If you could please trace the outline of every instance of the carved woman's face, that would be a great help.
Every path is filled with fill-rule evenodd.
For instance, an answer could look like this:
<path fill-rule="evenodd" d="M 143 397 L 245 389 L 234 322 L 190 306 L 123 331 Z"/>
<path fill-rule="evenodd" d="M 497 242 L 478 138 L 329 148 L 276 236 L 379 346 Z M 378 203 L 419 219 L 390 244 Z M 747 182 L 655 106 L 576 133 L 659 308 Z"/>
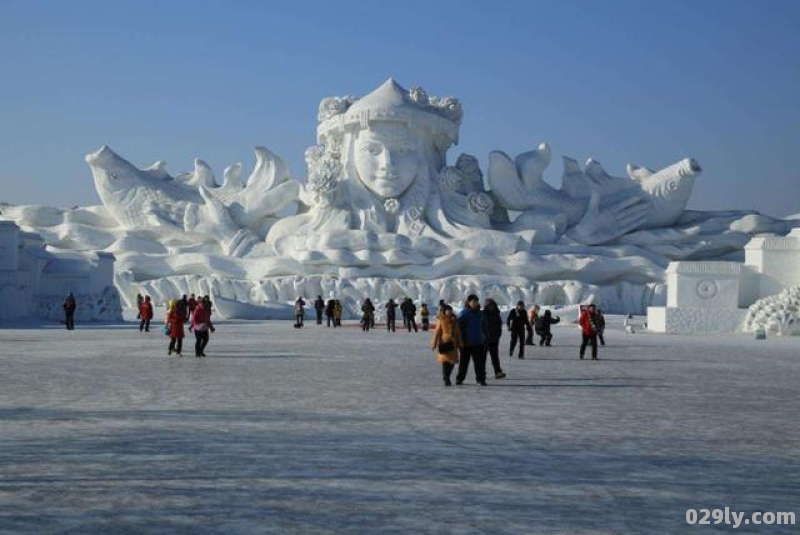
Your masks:
<path fill-rule="evenodd" d="M 423 164 L 417 137 L 403 124 L 387 122 L 373 122 L 368 128 L 360 132 L 355 142 L 355 152 L 354 157 L 356 170 L 361 180 L 370 191 L 383 198 L 399 196 L 407 190 L 416 179 Z"/>

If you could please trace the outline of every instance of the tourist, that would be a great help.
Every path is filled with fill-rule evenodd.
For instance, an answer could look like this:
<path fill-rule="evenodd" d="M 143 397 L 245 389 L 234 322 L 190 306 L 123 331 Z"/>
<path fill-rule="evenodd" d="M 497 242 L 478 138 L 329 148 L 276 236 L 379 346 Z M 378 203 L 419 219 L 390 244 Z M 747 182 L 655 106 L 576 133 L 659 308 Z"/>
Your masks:
<path fill-rule="evenodd" d="M 396 311 L 397 305 L 391 297 L 385 306 L 387 322 L 386 323 L 387 327 L 387 331 L 395 332 L 396 316 Z"/>
<path fill-rule="evenodd" d="M 202 299 L 203 306 L 209 317 L 210 318 L 211 317 L 213 313 L 213 309 L 212 302 L 209 295 L 204 295 Z"/>
<path fill-rule="evenodd" d="M 456 385 L 461 385 L 466 377 L 468 371 L 470 360 L 473 360 L 476 380 L 479 385 L 486 386 L 485 356 L 485 340 L 482 328 L 482 314 L 479 300 L 476 295 L 470 294 L 467 298 L 464 308 L 458 316 L 458 320 L 463 342 L 456 381 Z"/>
<path fill-rule="evenodd" d="M 166 319 L 167 333 L 170 338 L 170 342 L 168 348 L 168 355 L 171 355 L 173 351 L 181 357 L 184 334 L 184 328 L 185 316 L 179 301 L 171 300 L 168 305 Z"/>
<path fill-rule="evenodd" d="M 587 345 L 591 345 L 592 355 L 592 360 L 598 360 L 597 353 L 597 317 L 595 304 L 592 304 L 581 310 L 579 321 L 582 334 L 582 341 L 579 356 L 582 361 L 584 359 L 585 351 Z"/>
<path fill-rule="evenodd" d="M 375 307 L 368 296 L 364 301 L 361 308 L 362 312 L 362 318 L 361 320 L 362 330 L 366 332 L 370 330 L 370 328 L 374 326 Z"/>
<path fill-rule="evenodd" d="M 192 293 L 189 298 L 187 302 L 187 312 L 186 322 L 190 321 L 192 315 L 195 308 L 197 304 L 197 300 L 194 293 Z"/>
<path fill-rule="evenodd" d="M 304 323 L 304 316 L 305 312 L 304 309 L 306 302 L 299 296 L 295 302 L 294 308 L 295 322 L 294 327 L 299 328 L 303 327 Z"/>
<path fill-rule="evenodd" d="M 539 346 L 550 346 L 553 336 L 551 332 L 551 325 L 556 324 L 560 322 L 560 316 L 553 317 L 550 310 L 546 310 L 542 315 L 537 317 L 535 326 L 536 332 L 539 337 Z"/>
<path fill-rule="evenodd" d="M 335 305 L 335 301 L 332 297 L 326 302 L 325 312 L 327 327 L 329 328 L 333 325 L 335 328 L 334 313 Z"/>
<path fill-rule="evenodd" d="M 437 317 L 441 314 L 445 307 L 450 305 L 446 305 L 446 303 L 444 299 L 440 299 L 438 304 L 437 313 Z"/>
<path fill-rule="evenodd" d="M 401 308 L 405 306 L 406 327 L 410 333 L 413 327 L 414 333 L 418 332 L 418 329 L 415 318 L 417 309 L 411 298 L 406 298 Z"/>
<path fill-rule="evenodd" d="M 539 314 L 540 308 L 539 304 L 534 304 L 528 311 L 529 325 L 534 326 Z M 528 329 L 525 344 L 528 345 L 534 345 L 533 337 L 534 329 Z"/>
<path fill-rule="evenodd" d="M 314 302 L 314 306 L 316 314 L 316 325 L 322 325 L 322 319 L 323 313 L 325 309 L 325 302 L 319 294 Z"/>
<path fill-rule="evenodd" d="M 336 299 L 334 305 L 334 327 L 340 327 L 343 313 L 343 307 L 340 300 Z"/>
<path fill-rule="evenodd" d="M 177 305 L 181 310 L 181 314 L 183 318 L 187 318 L 188 316 L 188 299 L 186 294 L 183 294 L 181 300 L 177 301 Z"/>
<path fill-rule="evenodd" d="M 204 350 L 209 341 L 209 331 L 214 333 L 215 329 L 211 321 L 211 309 L 206 307 L 210 307 L 210 300 L 203 299 L 197 303 L 192 317 L 190 329 L 194 331 L 196 339 L 195 352 L 196 357 L 206 357 Z"/>
<path fill-rule="evenodd" d="M 497 303 L 492 299 L 486 299 L 484 306 L 482 327 L 485 340 L 486 348 L 491 360 L 495 375 L 495 379 L 504 379 L 506 376 L 501 367 L 499 356 L 499 343 L 502 335 L 503 325 L 502 317 Z"/>
<path fill-rule="evenodd" d="M 518 341 L 519 345 L 518 359 L 524 359 L 524 343 L 526 331 L 531 328 L 527 313 L 523 301 L 518 301 L 516 307 L 510 311 L 506 319 L 506 323 L 511 334 L 510 346 L 509 351 L 509 356 L 513 356 L 515 347 Z"/>
<path fill-rule="evenodd" d="M 442 373 L 445 386 L 451 386 L 451 375 L 454 368 L 455 364 L 459 362 L 459 350 L 463 345 L 460 328 L 454 316 L 452 307 L 446 306 L 439 308 L 440 312 L 437 321 L 431 345 L 432 350 L 437 351 L 436 361 L 442 364 Z"/>
<path fill-rule="evenodd" d="M 426 303 L 422 303 L 421 306 L 420 311 L 422 326 L 422 331 L 429 331 L 430 326 L 429 317 L 430 313 L 428 307 Z"/>
<path fill-rule="evenodd" d="M 409 328 L 408 315 L 408 298 L 403 297 L 399 306 L 400 307 L 403 323 L 403 328 Z"/>
<path fill-rule="evenodd" d="M 598 308 L 596 312 L 597 316 L 597 335 L 600 345 L 604 346 L 605 344 L 604 336 L 605 324 L 605 319 L 601 309 Z"/>
<path fill-rule="evenodd" d="M 75 297 L 73 293 L 69 292 L 65 298 L 62 305 L 65 315 L 65 325 L 67 330 L 74 330 L 75 325 L 74 320 L 75 313 L 77 306 Z"/>
<path fill-rule="evenodd" d="M 144 299 L 139 308 L 139 312 L 140 322 L 139 328 L 140 332 L 142 331 L 149 332 L 149 326 L 154 314 L 153 308 L 150 296 L 148 294 Z"/>

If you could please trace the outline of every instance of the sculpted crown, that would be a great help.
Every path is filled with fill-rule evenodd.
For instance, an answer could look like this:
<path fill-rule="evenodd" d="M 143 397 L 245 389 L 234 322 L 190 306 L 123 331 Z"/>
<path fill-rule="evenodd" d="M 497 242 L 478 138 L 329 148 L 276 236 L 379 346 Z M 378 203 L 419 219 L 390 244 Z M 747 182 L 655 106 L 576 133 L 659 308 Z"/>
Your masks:
<path fill-rule="evenodd" d="M 454 97 L 439 98 L 428 95 L 424 89 L 414 86 L 408 91 L 391 78 L 374 91 L 360 99 L 352 96 L 338 97 L 328 97 L 322 100 L 319 107 L 317 134 L 318 142 L 324 144 L 328 138 L 339 138 L 346 130 L 368 128 L 371 121 L 383 121 L 400 122 L 430 131 L 435 137 L 447 144 L 458 143 L 458 131 L 463 114 L 460 102 Z"/>

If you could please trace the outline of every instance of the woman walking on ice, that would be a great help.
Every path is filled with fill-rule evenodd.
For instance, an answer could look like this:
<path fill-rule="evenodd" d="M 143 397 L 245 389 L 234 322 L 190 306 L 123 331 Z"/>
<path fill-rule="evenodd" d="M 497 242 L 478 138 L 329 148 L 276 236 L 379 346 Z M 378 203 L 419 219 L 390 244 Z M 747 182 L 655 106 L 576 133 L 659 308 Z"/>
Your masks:
<path fill-rule="evenodd" d="M 171 300 L 168 305 L 166 324 L 168 326 L 170 341 L 168 349 L 168 355 L 171 355 L 173 351 L 179 356 L 181 356 L 184 333 L 184 328 L 185 316 L 182 307 L 178 306 L 177 300 Z"/>
<path fill-rule="evenodd" d="M 459 350 L 463 345 L 459 326 L 453 313 L 453 308 L 447 305 L 440 307 L 440 312 L 437 321 L 431 345 L 432 350 L 437 351 L 436 361 L 442 364 L 442 373 L 445 386 L 452 386 L 451 377 L 454 367 L 459 361 Z"/>
<path fill-rule="evenodd" d="M 194 311 L 192 318 L 190 330 L 194 331 L 196 339 L 195 352 L 197 357 L 206 357 L 204 350 L 209 341 L 209 331 L 214 333 L 215 329 L 211 321 L 210 306 L 210 301 L 203 300 L 198 302 Z"/>

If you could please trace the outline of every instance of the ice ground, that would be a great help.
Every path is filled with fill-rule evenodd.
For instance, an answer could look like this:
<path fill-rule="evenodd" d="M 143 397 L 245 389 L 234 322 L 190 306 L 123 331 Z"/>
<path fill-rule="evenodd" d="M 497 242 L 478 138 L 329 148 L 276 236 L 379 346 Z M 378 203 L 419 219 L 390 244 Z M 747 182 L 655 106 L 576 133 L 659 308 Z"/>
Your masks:
<path fill-rule="evenodd" d="M 800 511 L 800 401 L 797 395 L 800 337 L 757 341 L 746 335 L 695 337 L 624 334 L 618 324 L 610 326 L 601 362 L 578 362 L 575 326 L 556 326 L 554 348 L 535 348 L 525 361 L 501 357 L 510 378 L 478 388 L 470 371 L 466 385 L 444 389 L 425 334 L 362 332 L 354 327 L 332 330 L 312 325 L 298 332 L 288 322 L 222 323 L 212 337 L 207 359 L 166 357 L 166 338 L 157 331 L 142 335 L 132 326 L 0 330 L 0 534 L 413 533 L 569 534 L 731 532 L 731 526 L 686 526 L 685 509 L 730 507 L 732 511 Z M 795 533 L 798 526 L 761 526 L 764 533 Z"/>

